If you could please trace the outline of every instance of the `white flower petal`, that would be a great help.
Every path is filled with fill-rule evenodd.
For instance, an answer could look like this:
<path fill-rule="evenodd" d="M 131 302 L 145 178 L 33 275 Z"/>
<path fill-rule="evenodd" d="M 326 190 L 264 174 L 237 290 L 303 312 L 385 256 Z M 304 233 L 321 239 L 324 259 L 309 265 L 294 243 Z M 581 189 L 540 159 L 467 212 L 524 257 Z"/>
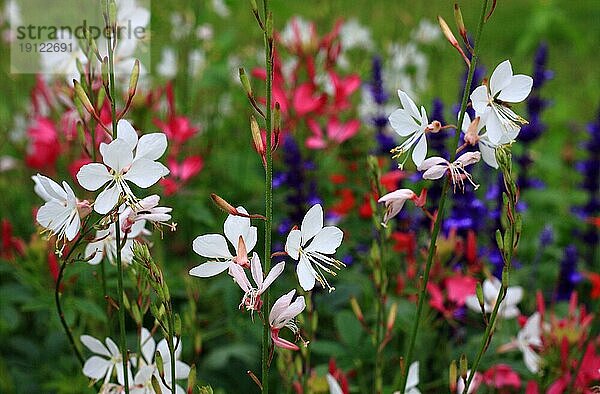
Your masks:
<path fill-rule="evenodd" d="M 332 375 L 328 373 L 326 376 L 327 381 L 329 389 L 329 394 L 343 394 L 343 392 L 339 384 Z"/>
<path fill-rule="evenodd" d="M 519 303 L 522 299 L 523 295 L 523 290 L 522 288 L 518 286 L 513 286 L 515 287 L 508 287 L 505 299 L 505 302 L 508 304 L 515 305 Z"/>
<path fill-rule="evenodd" d="M 417 120 L 420 119 L 420 114 L 416 105 L 412 99 L 404 92 L 400 90 L 398 90 L 398 95 L 402 104 L 404 109 L 408 112 L 409 115 L 413 117 Z"/>
<path fill-rule="evenodd" d="M 276 264 L 270 271 L 262 284 L 260 289 L 261 293 L 267 288 L 280 276 L 283 271 L 285 267 L 285 263 L 283 262 L 279 262 L 281 263 Z"/>
<path fill-rule="evenodd" d="M 142 326 L 140 338 L 141 350 L 142 355 L 147 364 L 151 364 L 154 358 L 154 354 L 156 349 L 156 344 L 155 340 L 151 336 L 150 331 L 143 327 Z"/>
<path fill-rule="evenodd" d="M 530 76 L 524 75 L 516 75 L 512 77 L 512 78 L 508 86 L 507 86 L 502 90 L 497 98 L 502 101 L 507 102 L 513 103 L 517 103 L 525 100 L 530 93 L 532 89 L 533 85 L 533 80 Z"/>
<path fill-rule="evenodd" d="M 509 60 L 505 60 L 505 61 L 499 64 L 494 71 L 490 79 L 490 89 L 492 97 L 496 97 L 497 94 L 510 84 L 511 80 L 513 76 L 512 68 L 511 64 Z"/>
<path fill-rule="evenodd" d="M 120 189 L 115 185 L 105 189 L 99 194 L 94 203 L 94 209 L 97 213 L 101 214 L 105 214 L 112 210 L 118 202 L 120 194 Z"/>
<path fill-rule="evenodd" d="M 281 321 L 288 321 L 292 319 L 301 313 L 305 308 L 305 300 L 303 296 L 299 296 L 287 307 L 279 317 Z"/>
<path fill-rule="evenodd" d="M 142 188 L 147 188 L 153 185 L 163 177 L 169 174 L 168 168 L 158 162 L 143 158 L 133 161 L 133 163 L 123 178 L 133 183 Z"/>
<path fill-rule="evenodd" d="M 539 370 L 540 361 L 541 359 L 539 355 L 534 352 L 531 348 L 527 347 L 523 347 L 522 349 L 525 364 L 529 371 L 533 373 L 537 373 Z"/>
<path fill-rule="evenodd" d="M 133 159 L 133 154 L 129 145 L 125 140 L 117 138 L 108 145 L 104 143 L 100 145 L 100 152 L 103 158 L 103 162 L 112 169 L 119 173 L 131 164 Z"/>
<path fill-rule="evenodd" d="M 257 253 L 253 253 L 251 261 L 251 273 L 253 278 L 255 282 L 259 289 L 262 286 L 263 282 L 263 275 L 262 266 L 260 260 L 260 259 Z"/>
<path fill-rule="evenodd" d="M 103 355 L 107 357 L 111 357 L 110 353 L 104 344 L 99 340 L 89 335 L 81 335 L 80 338 L 81 343 L 85 346 L 91 351 L 96 354 Z"/>
<path fill-rule="evenodd" d="M 247 293 L 252 289 L 252 287 L 247 277 L 244 269 L 240 266 L 236 264 L 230 264 L 229 267 L 229 275 L 233 277 L 235 283 L 237 283 L 244 292 Z M 212 276 L 214 275 L 209 275 Z"/>
<path fill-rule="evenodd" d="M 483 141 L 483 136 L 478 144 L 478 146 L 480 151 L 483 159 L 485 163 L 494 168 L 497 169 L 499 165 L 498 164 L 495 155 L 495 148 L 493 148 L 489 142 L 486 137 L 487 143 Z M 483 135 L 486 136 L 488 134 Z"/>
<path fill-rule="evenodd" d="M 292 230 L 288 235 L 285 246 L 285 250 L 292 259 L 297 260 L 299 259 L 299 250 L 301 246 L 301 239 L 302 235 L 300 230 Z"/>
<path fill-rule="evenodd" d="M 202 277 L 202 278 L 211 277 L 217 275 L 221 273 L 229 268 L 230 262 L 207 262 L 200 265 L 190 269 L 189 274 L 193 276 Z"/>
<path fill-rule="evenodd" d="M 498 145 L 504 134 L 504 129 L 496 111 L 491 109 L 490 108 L 490 112 L 487 117 L 486 126 L 487 134 L 490 141 L 493 145 Z"/>
<path fill-rule="evenodd" d="M 444 165 L 435 165 L 430 168 L 423 173 L 422 176 L 423 179 L 427 179 L 432 180 L 439 179 L 446 174 L 447 170 L 448 170 L 448 166 Z"/>
<path fill-rule="evenodd" d="M 154 161 L 158 159 L 163 155 L 167 148 L 167 139 L 165 133 L 150 133 L 142 136 L 139 140 L 136 151 L 135 160 L 137 160 L 141 158 L 145 158 Z"/>
<path fill-rule="evenodd" d="M 306 245 L 307 241 L 314 237 L 323 227 L 323 210 L 320 204 L 316 204 L 312 207 L 311 207 L 304 217 L 301 225 L 302 241 L 302 245 Z"/>
<path fill-rule="evenodd" d="M 57 200 L 50 200 L 43 205 L 37 212 L 36 219 L 40 225 L 51 230 L 56 233 L 59 228 L 63 226 L 66 222 L 71 211 Z"/>
<path fill-rule="evenodd" d="M 233 257 L 228 249 L 227 242 L 223 236 L 219 234 L 207 234 L 196 237 L 193 242 L 193 250 L 201 256 L 209 258 L 217 258 L 232 259 Z"/>
<path fill-rule="evenodd" d="M 419 363 L 420 362 L 416 361 L 410 365 L 406 383 L 406 387 L 409 388 L 413 388 L 417 386 L 419 382 Z"/>
<path fill-rule="evenodd" d="M 245 217 L 233 215 L 228 215 L 228 216 L 224 223 L 224 233 L 226 237 L 229 241 L 234 247 L 237 253 L 237 247 L 239 242 L 239 238 L 241 235 L 244 239 L 244 242 L 247 242 L 246 237 L 251 226 L 250 219 Z M 235 208 L 240 212 L 247 214 L 247 212 L 242 206 Z M 246 248 L 248 252 L 252 250 L 250 249 L 246 243 Z"/>
<path fill-rule="evenodd" d="M 489 103 L 489 98 L 487 88 L 485 85 L 480 85 L 471 93 L 470 97 L 472 102 L 472 106 L 475 111 L 477 116 L 479 116 L 485 112 L 487 107 Z"/>
<path fill-rule="evenodd" d="M 419 140 L 415 146 L 412 153 L 412 159 L 416 166 L 420 166 L 423 162 L 427 154 L 427 143 L 425 134 L 423 133 L 419 139 Z"/>
<path fill-rule="evenodd" d="M 278 327 L 280 322 L 279 317 L 290 304 L 292 299 L 296 293 L 296 289 L 292 289 L 292 290 L 282 296 L 276 300 L 272 307 L 269 315 L 269 319 L 270 325 L 276 328 L 281 328 L 282 326 Z"/>
<path fill-rule="evenodd" d="M 397 109 L 389 116 L 388 120 L 391 126 L 395 132 L 404 137 L 408 136 L 419 130 L 420 126 L 410 114 L 406 110 L 402 109 Z"/>
<path fill-rule="evenodd" d="M 256 245 L 258 237 L 257 232 L 257 227 L 253 226 L 251 226 L 248 230 L 248 231 L 245 237 L 244 235 L 245 246 L 246 244 L 246 249 L 248 253 L 253 250 L 253 249 Z"/>
<path fill-rule="evenodd" d="M 95 380 L 99 380 L 105 376 L 112 362 L 98 356 L 93 356 L 85 362 L 83 369 L 83 374 L 88 377 Z"/>
<path fill-rule="evenodd" d="M 132 126 L 127 120 L 121 119 L 117 124 L 117 138 L 125 141 L 129 146 L 131 151 L 133 151 L 138 143 L 138 134 Z"/>
<path fill-rule="evenodd" d="M 38 182 L 43 189 L 44 193 L 52 199 L 55 199 L 63 201 L 67 199 L 67 195 L 65 191 L 61 188 L 59 184 L 51 179 L 39 174 L 35 177 L 34 181 Z"/>
<path fill-rule="evenodd" d="M 72 211 L 70 217 L 69 215 L 69 220 L 65 229 L 65 234 L 67 238 L 68 241 L 72 241 L 75 238 L 79 231 L 80 227 L 80 220 L 76 209 L 75 207 L 75 211 Z"/>
<path fill-rule="evenodd" d="M 327 226 L 320 230 L 315 236 L 311 242 L 305 250 L 307 252 L 313 252 L 313 251 L 325 254 L 331 254 L 335 253 L 336 249 L 341 245 L 343 237 L 343 232 L 338 228 L 334 226 Z"/>
<path fill-rule="evenodd" d="M 110 181 L 112 178 L 107 169 L 105 165 L 98 163 L 91 163 L 85 165 L 81 167 L 76 176 L 79 183 L 84 189 L 91 191 L 96 191 L 106 183 Z"/>
<path fill-rule="evenodd" d="M 300 255 L 300 260 L 297 266 L 297 274 L 301 287 L 306 291 L 312 290 L 314 287 L 316 279 L 316 274 L 310 263 L 304 254 Z"/>

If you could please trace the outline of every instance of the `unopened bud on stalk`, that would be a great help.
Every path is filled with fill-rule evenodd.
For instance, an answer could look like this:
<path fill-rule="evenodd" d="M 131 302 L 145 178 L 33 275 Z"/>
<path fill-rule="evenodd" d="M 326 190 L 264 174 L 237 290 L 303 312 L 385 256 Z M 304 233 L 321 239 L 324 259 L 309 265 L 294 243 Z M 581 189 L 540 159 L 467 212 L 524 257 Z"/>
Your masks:
<path fill-rule="evenodd" d="M 275 102 L 274 118 L 274 122 L 273 120 L 274 126 L 273 132 L 274 134 L 274 143 L 272 147 L 272 151 L 273 151 L 278 148 L 279 142 L 279 137 L 281 129 L 281 108 L 279 102 Z"/>
<path fill-rule="evenodd" d="M 153 375 L 151 379 L 151 383 L 155 393 L 158 394 L 162 394 L 162 390 L 160 385 L 156 377 L 156 376 Z"/>
<path fill-rule="evenodd" d="M 461 55 L 466 64 L 470 67 L 470 60 L 468 59 L 448 25 L 442 17 L 438 15 L 438 21 L 442 31 L 444 35 L 449 42 Z"/>
<path fill-rule="evenodd" d="M 108 58 L 106 55 L 102 61 L 101 68 L 101 73 L 103 86 L 107 87 L 109 84 L 109 75 Z"/>
<path fill-rule="evenodd" d="M 461 377 L 465 380 L 467 379 L 468 369 L 468 363 L 466 355 L 463 353 L 460 358 L 459 365 L 459 370 Z"/>
<path fill-rule="evenodd" d="M 186 393 L 189 394 L 193 394 L 196 382 L 196 377 L 197 379 L 196 372 L 196 368 L 195 364 L 192 364 L 188 376 L 188 380 Z"/>
<path fill-rule="evenodd" d="M 158 370 L 160 376 L 163 377 L 164 375 L 164 365 L 162 357 L 160 352 L 156 350 L 155 355 L 155 363 Z"/>
<path fill-rule="evenodd" d="M 502 274 L 502 286 L 505 288 L 507 288 L 509 283 L 509 271 L 507 266 L 506 265 L 503 267 Z"/>
<path fill-rule="evenodd" d="M 476 293 L 479 304 L 482 310 L 484 309 L 484 298 L 482 286 L 480 282 L 478 282 L 476 286 Z"/>
<path fill-rule="evenodd" d="M 103 106 L 104 101 L 106 97 L 106 93 L 104 89 L 98 89 L 97 99 L 96 103 L 98 108 L 102 108 Z"/>
<path fill-rule="evenodd" d="M 89 99 L 89 98 L 78 81 L 74 80 L 73 81 L 74 85 L 75 93 L 77 97 L 80 101 L 83 106 L 91 115 L 95 115 L 95 111 Z"/>
<path fill-rule="evenodd" d="M 480 122 L 480 118 L 481 117 L 477 116 L 471 122 L 465 134 L 464 141 L 470 145 L 474 145 L 479 142 L 479 135 L 478 131 L 479 129 L 478 127 Z"/>
<path fill-rule="evenodd" d="M 456 24 L 459 30 L 459 34 L 464 38 L 466 38 L 466 29 L 465 27 L 463 18 L 462 13 L 458 4 L 459 3 L 455 3 L 454 6 L 454 15 Z"/>
<path fill-rule="evenodd" d="M 128 94 L 130 98 L 134 96 L 135 94 L 138 82 L 140 70 L 140 63 L 138 59 L 136 59 L 134 63 L 134 64 L 130 78 L 128 92 Z"/>
<path fill-rule="evenodd" d="M 173 319 L 174 317 L 174 335 L 180 338 L 182 329 L 182 324 L 181 319 L 179 314 L 175 313 Z"/>
<path fill-rule="evenodd" d="M 452 360 L 452 361 L 449 367 L 449 385 L 450 391 L 451 393 L 455 393 L 457 389 L 458 372 L 457 367 L 456 360 Z"/>
<path fill-rule="evenodd" d="M 431 133 L 438 133 L 441 129 L 442 127 L 441 122 L 440 122 L 436 120 L 432 122 L 431 123 L 427 128 L 427 131 Z"/>
<path fill-rule="evenodd" d="M 391 306 L 390 311 L 389 311 L 387 320 L 386 329 L 388 333 L 392 331 L 395 321 L 397 313 L 397 303 L 393 302 Z"/>
<path fill-rule="evenodd" d="M 267 38 L 270 40 L 272 40 L 273 36 L 273 17 L 272 12 L 269 12 L 267 16 L 266 23 L 266 30 Z"/>
<path fill-rule="evenodd" d="M 247 95 L 250 97 L 253 95 L 251 85 L 249 81 L 249 79 L 243 67 L 238 68 L 240 81 Z"/>
<path fill-rule="evenodd" d="M 76 67 L 81 77 L 82 83 L 86 84 L 87 82 L 84 77 L 86 74 L 84 67 L 79 58 L 76 58 Z"/>
<path fill-rule="evenodd" d="M 364 316 L 361 309 L 359 304 L 355 297 L 351 297 L 350 301 L 351 307 L 359 322 L 363 322 L 364 320 Z"/>
<path fill-rule="evenodd" d="M 504 246 L 502 234 L 500 229 L 497 229 L 495 234 L 496 238 L 497 245 L 500 251 L 504 249 L 503 244 Z"/>
<path fill-rule="evenodd" d="M 109 23 L 111 27 L 115 27 L 117 20 L 117 6 L 115 1 L 114 0 L 110 0 L 109 3 L 109 10 L 108 14 L 109 18 Z"/>
<path fill-rule="evenodd" d="M 225 200 L 219 196 L 214 193 L 211 193 L 211 198 L 216 205 L 221 209 L 229 214 L 233 215 L 237 215 L 238 213 L 237 209 L 230 204 Z"/>
<path fill-rule="evenodd" d="M 250 0 L 251 8 L 253 12 L 258 12 L 258 7 L 256 1 L 257 0 Z"/>
<path fill-rule="evenodd" d="M 251 126 L 251 131 L 253 142 L 254 147 L 261 157 L 264 157 L 266 150 L 263 142 L 259 125 L 254 116 L 251 116 L 250 120 Z"/>

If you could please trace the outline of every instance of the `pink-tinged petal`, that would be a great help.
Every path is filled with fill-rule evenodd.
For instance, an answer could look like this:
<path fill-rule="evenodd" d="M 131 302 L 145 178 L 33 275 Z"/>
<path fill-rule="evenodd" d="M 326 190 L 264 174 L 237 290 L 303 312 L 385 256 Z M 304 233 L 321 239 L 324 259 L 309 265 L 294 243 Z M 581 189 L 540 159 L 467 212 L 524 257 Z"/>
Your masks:
<path fill-rule="evenodd" d="M 322 137 L 318 137 L 312 136 L 306 139 L 305 144 L 307 148 L 315 150 L 323 149 L 327 147 L 327 144 Z"/>
<path fill-rule="evenodd" d="M 231 262 L 207 262 L 200 265 L 190 269 L 189 274 L 193 276 L 204 278 L 211 277 L 219 274 L 223 272 L 229 268 Z"/>
<path fill-rule="evenodd" d="M 425 134 L 422 134 L 414 148 L 412 154 L 412 159 L 416 166 L 420 166 L 423 162 L 427 154 L 427 143 Z"/>
<path fill-rule="evenodd" d="M 494 71 L 490 79 L 490 90 L 492 97 L 496 97 L 497 94 L 510 84 L 511 80 L 513 76 L 512 68 L 511 64 L 509 60 L 505 60 L 505 61 L 499 64 Z"/>
<path fill-rule="evenodd" d="M 326 376 L 327 384 L 328 382 L 329 392 L 331 394 L 343 394 L 343 392 L 339 384 L 336 380 L 332 375 L 328 373 Z"/>
<path fill-rule="evenodd" d="M 508 86 L 507 86 L 499 93 L 498 99 L 505 102 L 517 103 L 525 100 L 530 93 L 532 89 L 533 85 L 533 80 L 530 76 L 524 75 L 516 75 L 512 77 L 512 78 Z"/>
<path fill-rule="evenodd" d="M 131 164 L 133 159 L 133 154 L 129 145 L 125 140 L 119 139 L 117 138 L 108 145 L 104 143 L 100 145 L 100 152 L 103 158 L 103 162 L 109 167 L 117 172 L 120 172 Z"/>
<path fill-rule="evenodd" d="M 417 170 L 422 171 L 427 170 L 432 167 L 435 166 L 442 165 L 449 166 L 450 164 L 447 160 L 441 157 L 435 156 L 433 157 L 428 158 L 422 162 L 420 166 L 417 167 Z"/>
<path fill-rule="evenodd" d="M 224 223 L 224 233 L 227 239 L 234 247 L 237 254 L 237 248 L 240 236 L 244 237 L 244 241 L 246 244 L 246 248 L 248 252 L 252 250 L 246 242 L 246 237 L 251 227 L 251 223 L 249 218 L 233 215 L 228 215 L 228 216 Z M 249 213 L 242 207 L 240 206 L 236 208 L 239 212 L 246 214 Z"/>
<path fill-rule="evenodd" d="M 398 90 L 398 95 L 401 101 L 403 108 L 408 112 L 409 116 L 411 116 L 416 120 L 420 119 L 420 114 L 416 105 L 412 99 L 404 92 L 400 90 Z"/>
<path fill-rule="evenodd" d="M 377 201 L 380 202 L 385 202 L 393 200 L 405 200 L 413 198 L 416 196 L 414 192 L 412 190 L 408 189 L 398 189 L 383 196 Z"/>
<path fill-rule="evenodd" d="M 480 161 L 481 157 L 481 153 L 479 152 L 466 152 L 456 159 L 456 162 L 461 163 L 461 165 L 466 167 L 467 166 L 474 164 Z"/>
<path fill-rule="evenodd" d="M 294 318 L 302 312 L 305 308 L 305 300 L 303 296 L 298 296 L 283 312 L 278 318 L 282 321 L 287 322 Z"/>
<path fill-rule="evenodd" d="M 300 257 L 300 261 L 297 265 L 297 274 L 301 287 L 306 291 L 312 290 L 314 288 L 316 279 L 316 273 L 303 253 Z"/>
<path fill-rule="evenodd" d="M 103 190 L 97 197 L 94 203 L 94 209 L 97 213 L 101 214 L 105 214 L 112 210 L 118 202 L 120 194 L 120 189 L 115 185 L 110 187 Z"/>
<path fill-rule="evenodd" d="M 444 165 L 436 165 L 430 168 L 422 174 L 423 179 L 433 180 L 438 179 L 439 179 L 445 175 L 448 169 L 448 166 Z"/>
<path fill-rule="evenodd" d="M 233 257 L 228 249 L 227 242 L 223 236 L 219 234 L 208 234 L 206 235 L 198 236 L 193 242 L 193 250 L 201 256 L 209 258 L 217 258 L 232 259 Z"/>
<path fill-rule="evenodd" d="M 395 132 L 404 137 L 408 136 L 414 133 L 419 130 L 420 126 L 416 121 L 406 110 L 402 109 L 397 109 L 390 115 L 388 119 L 392 128 L 393 128 Z"/>
<path fill-rule="evenodd" d="M 259 292 L 260 293 L 264 292 L 282 273 L 285 267 L 285 262 L 281 262 L 277 264 L 270 270 L 270 271 L 264 281 L 260 287 Z"/>
<path fill-rule="evenodd" d="M 88 377 L 95 380 L 99 380 L 105 376 L 112 362 L 98 356 L 93 356 L 85 362 L 83 369 L 83 374 Z"/>
<path fill-rule="evenodd" d="M 104 344 L 99 340 L 91 336 L 87 335 L 81 335 L 80 338 L 81 343 L 85 346 L 91 351 L 96 354 L 103 355 L 107 357 L 111 357 L 110 353 Z"/>
<path fill-rule="evenodd" d="M 132 126 L 127 120 L 121 119 L 117 124 L 117 138 L 125 141 L 129 147 L 131 152 L 134 150 L 138 142 L 138 134 Z"/>
<path fill-rule="evenodd" d="M 159 159 L 163 155 L 167 148 L 167 139 L 165 134 L 161 133 L 150 133 L 142 136 L 139 141 L 136 150 L 135 161 L 141 158 L 145 158 L 154 161 Z"/>
<path fill-rule="evenodd" d="M 91 191 L 95 191 L 111 180 L 112 178 L 107 169 L 105 165 L 98 163 L 91 163 L 85 165 L 81 167 L 77 174 L 77 180 L 82 187 L 87 190 Z"/>
<path fill-rule="evenodd" d="M 275 346 L 285 349 L 290 350 L 299 350 L 299 347 L 293 343 L 285 339 L 279 337 L 278 334 L 279 330 L 278 329 L 275 333 L 272 329 L 271 333 L 271 337 Z"/>
<path fill-rule="evenodd" d="M 496 111 L 495 110 L 491 110 L 487 117 L 486 126 L 487 134 L 490 141 L 493 145 L 498 145 L 504 134 L 504 129 Z"/>
<path fill-rule="evenodd" d="M 306 245 L 307 241 L 314 237 L 323 227 L 323 210 L 320 204 L 316 204 L 312 207 L 311 207 L 304 217 L 301 226 L 302 241 L 302 245 Z"/>
<path fill-rule="evenodd" d="M 133 162 L 133 163 L 123 178 L 133 183 L 142 188 L 146 188 L 153 185 L 164 176 L 169 174 L 168 168 L 161 163 L 144 158 L 142 158 Z"/>
<path fill-rule="evenodd" d="M 489 103 L 489 99 L 487 87 L 484 85 L 480 85 L 471 93 L 470 98 L 472 102 L 472 106 L 475 111 L 477 116 L 479 116 L 485 112 L 487 107 Z"/>
<path fill-rule="evenodd" d="M 244 269 L 240 266 L 236 264 L 229 265 L 229 275 L 231 275 L 235 281 L 245 293 L 249 292 L 252 287 L 247 277 Z M 207 264 L 209 263 L 204 263 Z M 190 273 L 191 275 L 191 270 Z M 193 275 L 196 276 L 198 275 Z M 214 275 L 209 275 L 212 276 Z"/>
<path fill-rule="evenodd" d="M 283 327 L 283 325 L 279 326 L 283 322 L 279 318 L 281 314 L 285 311 L 285 309 L 289 307 L 290 303 L 297 290 L 293 289 L 276 300 L 271 309 L 269 316 L 269 322 L 272 327 L 279 328 Z"/>
<path fill-rule="evenodd" d="M 338 228 L 334 226 L 327 226 L 320 230 L 315 236 L 311 242 L 306 248 L 306 252 L 311 252 L 313 251 L 325 254 L 331 254 L 335 253 L 336 249 L 341 245 L 343 237 L 343 232 Z"/>
<path fill-rule="evenodd" d="M 263 282 L 263 275 L 262 266 L 260 260 L 260 259 L 257 253 L 253 253 L 250 266 L 253 279 L 259 289 L 262 286 Z"/>
<path fill-rule="evenodd" d="M 286 242 L 285 250 L 292 259 L 297 260 L 299 259 L 299 250 L 301 246 L 301 231 L 296 229 L 289 232 Z"/>

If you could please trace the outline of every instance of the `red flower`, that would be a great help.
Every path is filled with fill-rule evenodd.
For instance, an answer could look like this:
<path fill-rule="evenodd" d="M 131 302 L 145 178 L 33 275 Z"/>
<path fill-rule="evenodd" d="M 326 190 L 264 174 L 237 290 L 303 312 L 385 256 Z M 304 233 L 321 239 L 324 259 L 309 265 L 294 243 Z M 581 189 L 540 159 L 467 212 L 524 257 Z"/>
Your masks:
<path fill-rule="evenodd" d="M 28 166 L 37 169 L 46 169 L 54 166 L 60 153 L 60 146 L 59 141 L 55 127 L 51 119 L 39 116 L 34 119 L 27 132 L 30 142 L 25 161 Z"/>
<path fill-rule="evenodd" d="M 23 240 L 19 238 L 13 236 L 12 231 L 12 224 L 7 219 L 3 219 L 1 223 L 0 236 L 1 240 L 0 251 L 0 256 L 1 258 L 9 260 L 13 258 L 15 253 L 21 256 L 23 256 L 25 252 L 25 245 Z"/>
<path fill-rule="evenodd" d="M 587 276 L 591 283 L 592 287 L 591 291 L 590 296 L 592 299 L 596 299 L 600 298 L 600 274 L 591 272 L 590 271 L 587 275 Z"/>
<path fill-rule="evenodd" d="M 487 371 L 485 372 L 483 378 L 486 385 L 499 389 L 505 389 L 510 388 L 519 389 L 521 386 L 521 381 L 519 376 L 509 365 L 503 364 L 499 364 L 492 367 Z"/>
<path fill-rule="evenodd" d="M 336 195 L 340 196 L 342 199 L 331 207 L 331 211 L 338 215 L 343 216 L 347 214 L 354 208 L 356 201 L 354 194 L 350 188 L 344 188 L 337 192 L 336 191 Z"/>

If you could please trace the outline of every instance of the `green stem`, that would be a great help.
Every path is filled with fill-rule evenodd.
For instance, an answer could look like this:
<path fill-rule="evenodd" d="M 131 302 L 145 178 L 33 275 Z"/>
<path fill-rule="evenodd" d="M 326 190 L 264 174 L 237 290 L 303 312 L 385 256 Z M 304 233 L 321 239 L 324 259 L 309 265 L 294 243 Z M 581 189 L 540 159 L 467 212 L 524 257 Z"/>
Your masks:
<path fill-rule="evenodd" d="M 313 341 L 314 331 L 313 332 L 314 318 L 314 309 L 312 297 L 312 291 L 305 292 L 306 308 L 305 308 L 307 315 L 306 324 L 304 328 L 307 334 L 307 340 L 310 344 Z M 309 386 L 311 363 L 311 347 L 309 346 L 303 349 L 304 357 L 304 373 L 302 378 L 303 388 L 303 393 L 309 393 L 310 388 Z"/>
<path fill-rule="evenodd" d="M 175 344 L 176 346 L 174 335 L 175 330 L 174 329 L 174 319 L 171 302 L 169 300 L 167 305 L 169 313 L 168 320 L 169 318 L 169 340 L 168 338 L 169 344 L 170 359 L 171 369 L 171 390 L 172 394 L 176 394 L 175 367 Z"/>
<path fill-rule="evenodd" d="M 430 271 L 436 249 L 436 243 L 444 213 L 444 208 L 447 198 L 449 186 L 448 180 L 444 184 L 435 221 L 430 243 L 425 270 L 420 286 L 416 317 L 414 321 L 409 342 L 409 346 L 404 360 L 405 364 L 402 373 L 400 388 L 400 392 L 404 393 L 409 367 L 412 361 L 413 353 L 423 308 Z M 482 9 L 473 47 L 473 56 L 470 64 L 467 78 L 464 89 L 457 125 L 457 129 L 454 141 L 454 146 L 458 147 L 460 132 L 465 115 L 472 82 L 479 55 L 478 54 L 478 48 L 488 6 L 488 0 L 483 0 Z M 457 154 L 456 149 L 451 152 L 451 162 L 455 159 Z"/>
<path fill-rule="evenodd" d="M 266 76 L 266 103 L 265 116 L 266 138 L 266 147 L 265 188 L 265 235 L 264 258 L 265 272 L 269 272 L 271 264 L 271 250 L 273 189 L 272 188 L 273 167 L 272 150 L 272 84 L 273 72 L 272 49 L 272 39 L 271 34 L 266 27 L 264 33 Z M 262 349 L 262 378 L 261 380 L 263 393 L 269 393 L 269 365 L 270 329 L 268 319 L 265 319 L 263 328 Z M 267 314 L 270 309 L 270 287 L 262 295 L 263 307 Z M 266 22 L 269 17 L 269 0 L 263 0 L 264 21 Z"/>
<path fill-rule="evenodd" d="M 123 296 L 124 289 L 123 288 L 123 271 L 121 255 L 120 228 L 120 222 L 117 215 L 117 218 L 114 223 L 115 229 L 116 255 L 116 259 L 118 274 L 118 306 L 119 304 L 118 313 L 119 319 L 120 339 L 119 343 L 123 366 L 124 376 L 124 386 L 126 394 L 129 394 L 129 386 L 127 368 L 127 351 L 125 331 L 125 306 Z"/>

